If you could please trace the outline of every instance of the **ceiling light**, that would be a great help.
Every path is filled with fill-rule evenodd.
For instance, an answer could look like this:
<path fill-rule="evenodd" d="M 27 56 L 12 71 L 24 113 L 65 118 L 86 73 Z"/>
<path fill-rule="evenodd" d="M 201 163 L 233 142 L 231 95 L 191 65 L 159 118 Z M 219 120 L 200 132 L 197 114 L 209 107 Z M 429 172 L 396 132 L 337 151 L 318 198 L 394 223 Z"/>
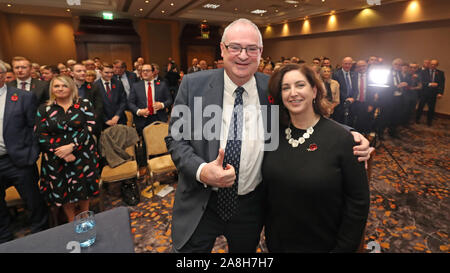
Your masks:
<path fill-rule="evenodd" d="M 151 1 L 147 0 L 144 2 L 148 4 L 148 3 Z"/>
<path fill-rule="evenodd" d="M 138 10 L 141 12 L 144 10 L 141 8 Z"/>
<path fill-rule="evenodd" d="M 265 10 L 256 9 L 256 10 L 251 11 L 251 13 L 256 14 L 262 14 L 268 12 Z"/>
<path fill-rule="evenodd" d="M 171 6 L 174 6 L 174 3 L 170 3 Z"/>
<path fill-rule="evenodd" d="M 164 14 L 166 12 L 163 10 L 160 12 Z"/>
<path fill-rule="evenodd" d="M 67 13 L 68 12 L 72 11 L 70 9 L 66 9 Z"/>
<path fill-rule="evenodd" d="M 286 3 L 293 4 L 298 4 L 299 2 L 300 1 L 290 0 L 285 0 Z"/>
<path fill-rule="evenodd" d="M 202 6 L 205 8 L 211 9 L 215 9 L 221 6 L 220 5 L 220 4 L 206 4 Z"/>
<path fill-rule="evenodd" d="M 279 9 L 275 10 L 276 13 L 280 12 L 277 10 Z"/>
<path fill-rule="evenodd" d="M 12 5 L 11 4 L 7 4 L 7 7 L 12 7 Z"/>

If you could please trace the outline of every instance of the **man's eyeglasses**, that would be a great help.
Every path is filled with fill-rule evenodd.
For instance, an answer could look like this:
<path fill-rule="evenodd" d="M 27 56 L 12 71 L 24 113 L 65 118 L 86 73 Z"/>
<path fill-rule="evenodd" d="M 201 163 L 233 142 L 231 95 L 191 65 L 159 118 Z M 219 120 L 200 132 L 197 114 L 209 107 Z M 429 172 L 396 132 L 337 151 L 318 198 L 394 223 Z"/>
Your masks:
<path fill-rule="evenodd" d="M 245 49 L 248 56 L 253 57 L 257 57 L 260 52 L 261 48 L 255 45 L 250 45 L 246 47 L 242 47 L 241 45 L 237 44 L 230 44 L 228 45 L 224 44 L 224 45 L 230 54 L 234 55 L 238 55 L 243 51 L 241 50 Z"/>

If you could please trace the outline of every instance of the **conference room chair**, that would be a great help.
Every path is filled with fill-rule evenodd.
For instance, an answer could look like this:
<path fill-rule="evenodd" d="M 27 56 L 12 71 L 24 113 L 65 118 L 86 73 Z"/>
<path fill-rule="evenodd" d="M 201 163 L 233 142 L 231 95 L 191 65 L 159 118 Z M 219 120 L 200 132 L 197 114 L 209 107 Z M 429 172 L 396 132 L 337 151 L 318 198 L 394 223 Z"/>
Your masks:
<path fill-rule="evenodd" d="M 155 194 L 154 188 L 155 188 L 156 177 L 165 174 L 176 171 L 176 168 L 172 160 L 171 156 L 168 152 L 164 139 L 168 134 L 168 123 L 160 122 L 161 121 L 156 121 L 151 124 L 147 126 L 143 129 L 143 136 L 146 148 L 146 155 L 148 172 L 148 176 L 146 176 L 146 185 L 152 184 L 150 186 L 152 193 L 153 198 Z M 147 187 L 146 191 L 150 190 Z"/>

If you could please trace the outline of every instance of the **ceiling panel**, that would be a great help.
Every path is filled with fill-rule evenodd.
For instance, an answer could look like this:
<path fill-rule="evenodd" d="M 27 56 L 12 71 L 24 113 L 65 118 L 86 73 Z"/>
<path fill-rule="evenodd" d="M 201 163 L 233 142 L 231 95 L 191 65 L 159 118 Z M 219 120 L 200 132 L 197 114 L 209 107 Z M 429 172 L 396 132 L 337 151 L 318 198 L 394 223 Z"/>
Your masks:
<path fill-rule="evenodd" d="M 67 17 L 84 15 L 95 16 L 101 16 L 102 11 L 113 11 L 116 18 L 139 18 L 176 20 L 192 22 L 199 22 L 206 19 L 211 23 L 227 23 L 235 19 L 243 17 L 250 19 L 259 25 L 274 24 L 292 20 L 297 20 L 306 16 L 314 16 L 334 11 L 339 12 L 363 8 L 369 6 L 366 0 L 249 0 L 32 0 L 0 0 L 0 11 L 10 13 L 29 14 L 51 16 L 62 16 Z M 382 5 L 406 0 L 381 0 Z M 207 4 L 213 4 L 220 5 L 215 9 L 208 9 L 203 7 Z M 258 9 L 266 12 L 262 14 L 252 14 L 251 12 Z M 80 5 L 76 5 L 79 1 Z"/>

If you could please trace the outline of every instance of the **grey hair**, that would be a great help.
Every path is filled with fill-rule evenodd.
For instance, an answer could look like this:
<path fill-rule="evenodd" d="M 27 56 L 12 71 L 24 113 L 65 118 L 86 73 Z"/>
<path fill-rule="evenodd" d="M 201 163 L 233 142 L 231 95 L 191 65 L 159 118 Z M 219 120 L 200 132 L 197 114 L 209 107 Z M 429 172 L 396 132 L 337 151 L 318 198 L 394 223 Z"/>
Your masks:
<path fill-rule="evenodd" d="M 259 29 L 256 24 L 255 24 L 251 21 L 245 18 L 242 18 L 238 19 L 229 24 L 224 30 L 221 41 L 223 44 L 225 41 L 226 36 L 230 28 L 237 24 L 244 24 L 252 26 L 258 34 L 259 40 L 259 46 L 263 46 L 263 42 L 261 33 Z"/>
<path fill-rule="evenodd" d="M 5 64 L 1 59 L 0 62 L 0 71 L 3 72 L 7 72 L 7 68 Z"/>

